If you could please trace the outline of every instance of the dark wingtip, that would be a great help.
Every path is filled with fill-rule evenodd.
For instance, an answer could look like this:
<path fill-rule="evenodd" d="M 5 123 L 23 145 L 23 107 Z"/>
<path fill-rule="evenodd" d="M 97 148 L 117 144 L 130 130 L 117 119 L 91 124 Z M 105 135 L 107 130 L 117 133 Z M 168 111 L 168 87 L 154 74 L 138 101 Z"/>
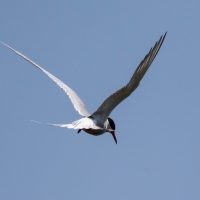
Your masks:
<path fill-rule="evenodd" d="M 164 35 L 164 38 L 166 36 L 167 32 L 167 30 Z"/>

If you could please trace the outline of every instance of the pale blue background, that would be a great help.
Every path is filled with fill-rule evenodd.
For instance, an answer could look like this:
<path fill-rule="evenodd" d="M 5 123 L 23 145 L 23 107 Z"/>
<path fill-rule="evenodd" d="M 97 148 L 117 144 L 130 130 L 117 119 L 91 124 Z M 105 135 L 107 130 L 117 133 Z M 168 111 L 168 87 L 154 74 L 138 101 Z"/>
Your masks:
<path fill-rule="evenodd" d="M 96 137 L 83 133 L 77 134 L 76 131 L 32 123 L 30 119 L 53 123 L 69 123 L 80 118 L 65 93 L 43 73 L 0 44 L 0 196 L 0 200 L 49 200 L 72 199 L 119 200 L 123 199 L 152 200 L 200 200 L 200 194 L 200 89 L 200 1 L 171 0 L 167 1 L 154 0 L 146 1 L 121 1 L 117 0 L 87 1 L 48 1 L 2 0 L 0 7 L 0 40 L 15 48 L 56 76 L 75 90 L 86 104 L 89 112 L 93 112 L 110 94 L 126 84 L 140 62 L 162 34 L 168 31 L 166 39 L 155 60 L 136 91 L 112 112 L 111 116 L 115 121 L 117 128 L 116 134 L 118 141 L 117 146 L 109 133 Z"/>

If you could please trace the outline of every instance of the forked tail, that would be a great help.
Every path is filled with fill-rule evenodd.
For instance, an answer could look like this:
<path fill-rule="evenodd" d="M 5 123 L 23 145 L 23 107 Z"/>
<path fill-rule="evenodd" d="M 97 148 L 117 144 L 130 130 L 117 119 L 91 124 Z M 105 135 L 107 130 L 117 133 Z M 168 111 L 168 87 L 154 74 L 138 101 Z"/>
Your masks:
<path fill-rule="evenodd" d="M 36 123 L 49 125 L 53 126 L 64 127 L 71 128 L 70 125 L 72 124 L 58 124 L 44 123 L 33 120 L 31 120 L 31 121 Z"/>

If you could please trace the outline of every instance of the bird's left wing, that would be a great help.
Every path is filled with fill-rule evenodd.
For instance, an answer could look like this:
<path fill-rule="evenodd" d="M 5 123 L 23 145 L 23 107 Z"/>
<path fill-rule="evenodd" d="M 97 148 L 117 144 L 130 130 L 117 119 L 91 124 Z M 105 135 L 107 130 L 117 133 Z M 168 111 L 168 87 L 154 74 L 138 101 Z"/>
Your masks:
<path fill-rule="evenodd" d="M 78 95 L 69 87 L 57 78 L 47 71 L 31 60 L 19 52 L 12 48 L 6 44 L 2 42 L 0 42 L 4 45 L 23 58 L 45 73 L 48 76 L 55 82 L 56 82 L 58 86 L 59 86 L 64 90 L 71 100 L 73 104 L 75 109 L 77 110 L 79 114 L 86 117 L 90 116 L 90 115 L 87 110 L 85 105 Z"/>
<path fill-rule="evenodd" d="M 99 115 L 101 116 L 103 121 L 105 121 L 114 108 L 126 98 L 138 87 L 141 80 L 150 66 L 157 54 L 160 48 L 161 47 L 167 33 L 167 32 L 164 34 L 165 35 L 160 37 L 159 41 L 157 41 L 153 48 L 151 48 L 149 52 L 142 61 L 139 65 L 135 71 L 128 84 L 119 90 L 114 93 L 104 101 L 101 105 L 92 115 Z"/>

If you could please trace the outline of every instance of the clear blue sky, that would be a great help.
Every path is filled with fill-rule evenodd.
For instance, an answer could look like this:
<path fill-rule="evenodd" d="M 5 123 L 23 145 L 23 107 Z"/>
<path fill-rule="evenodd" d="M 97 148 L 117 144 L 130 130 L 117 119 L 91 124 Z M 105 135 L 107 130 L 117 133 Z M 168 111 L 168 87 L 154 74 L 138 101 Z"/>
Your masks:
<path fill-rule="evenodd" d="M 85 103 L 91 113 L 111 94 L 127 83 L 137 66 L 161 35 L 168 31 L 166 39 L 159 53 L 136 91 L 127 99 L 120 104 L 111 114 L 116 124 L 117 146 L 109 133 L 96 137 L 83 133 L 77 134 L 75 130 L 54 127 L 32 123 L 31 119 L 52 123 L 70 123 L 80 117 L 73 107 L 67 96 L 56 84 L 40 71 L 0 44 L 0 194 L 0 200 L 56 200 L 61 199 L 86 200 L 90 199 L 101 200 L 119 200 L 123 199 L 152 200 L 200 200 L 200 192 L 200 64 L 199 60 L 200 44 L 200 1 L 160 1 L 156 0 L 144 1 L 104 1 L 80 1 L 74 0 L 64 1 L 37 1 L 1 1 L 0 12 L 0 40 L 26 55 L 75 90 Z"/>

